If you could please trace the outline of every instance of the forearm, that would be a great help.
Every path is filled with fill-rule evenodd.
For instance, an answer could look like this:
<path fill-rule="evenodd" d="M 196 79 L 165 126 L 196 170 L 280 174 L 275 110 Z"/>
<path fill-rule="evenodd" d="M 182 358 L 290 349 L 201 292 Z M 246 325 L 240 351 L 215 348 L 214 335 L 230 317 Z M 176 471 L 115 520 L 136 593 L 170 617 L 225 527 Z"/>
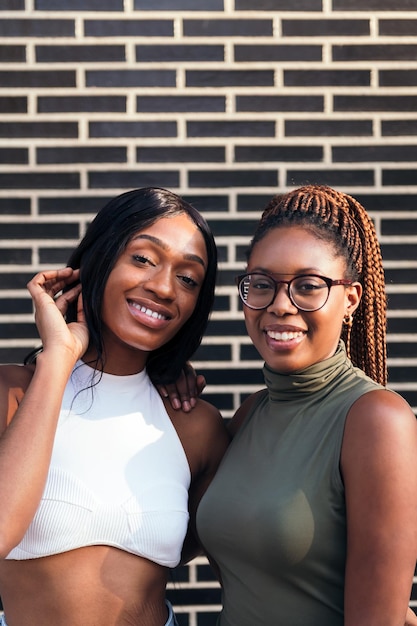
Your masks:
<path fill-rule="evenodd" d="M 72 368 L 72 361 L 62 353 L 52 354 L 43 354 L 39 357 L 32 380 L 11 422 L 0 439 L 0 524 L 0 557 L 4 557 L 21 539 L 35 513 L 43 491 L 50 462 L 55 432 L 64 390 Z"/>

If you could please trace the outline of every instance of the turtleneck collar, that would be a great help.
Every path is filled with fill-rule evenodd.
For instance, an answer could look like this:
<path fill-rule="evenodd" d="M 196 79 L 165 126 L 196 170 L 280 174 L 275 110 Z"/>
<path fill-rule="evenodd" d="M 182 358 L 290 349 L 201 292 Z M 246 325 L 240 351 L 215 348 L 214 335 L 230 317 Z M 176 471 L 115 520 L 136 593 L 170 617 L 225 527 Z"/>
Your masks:
<path fill-rule="evenodd" d="M 279 373 L 273 370 L 265 363 L 263 370 L 264 379 L 269 393 L 269 397 L 271 401 L 291 401 L 321 390 L 343 372 L 353 367 L 347 357 L 344 343 L 341 339 L 334 355 L 329 358 L 308 367 L 290 374 L 285 374 Z"/>

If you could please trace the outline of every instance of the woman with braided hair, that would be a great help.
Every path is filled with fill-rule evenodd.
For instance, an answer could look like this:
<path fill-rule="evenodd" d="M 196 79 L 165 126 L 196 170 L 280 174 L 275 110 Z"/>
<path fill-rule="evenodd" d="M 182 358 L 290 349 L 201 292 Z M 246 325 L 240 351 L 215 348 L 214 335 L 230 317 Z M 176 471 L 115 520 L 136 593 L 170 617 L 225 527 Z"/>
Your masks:
<path fill-rule="evenodd" d="M 381 254 L 373 223 L 360 203 L 345 194 L 323 186 L 310 185 L 273 198 L 264 211 L 249 248 L 246 273 L 236 278 L 249 336 L 265 363 L 263 370 L 266 388 L 248 397 L 230 423 L 233 440 L 215 476 L 197 508 L 197 529 L 200 541 L 219 572 L 223 593 L 223 606 L 218 626 L 397 626 L 415 622 L 412 611 L 406 616 L 417 552 L 417 422 L 409 406 L 402 397 L 386 388 L 386 297 Z"/>

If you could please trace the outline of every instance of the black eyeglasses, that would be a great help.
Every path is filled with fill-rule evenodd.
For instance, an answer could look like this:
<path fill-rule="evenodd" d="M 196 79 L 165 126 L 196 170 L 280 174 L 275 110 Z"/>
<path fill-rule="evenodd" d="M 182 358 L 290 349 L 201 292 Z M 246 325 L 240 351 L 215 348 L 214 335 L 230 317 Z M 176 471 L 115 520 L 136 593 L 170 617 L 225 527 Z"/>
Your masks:
<path fill-rule="evenodd" d="M 351 285 L 352 281 L 347 279 L 333 280 L 329 278 L 313 274 L 299 275 L 289 280 L 276 280 L 267 274 L 259 273 L 249 273 L 236 277 L 240 298 L 244 305 L 252 309 L 259 310 L 267 308 L 275 299 L 278 289 L 281 284 L 287 285 L 287 293 L 292 304 L 301 311 L 310 312 L 319 310 L 325 305 L 329 297 L 331 287 L 338 285 Z"/>

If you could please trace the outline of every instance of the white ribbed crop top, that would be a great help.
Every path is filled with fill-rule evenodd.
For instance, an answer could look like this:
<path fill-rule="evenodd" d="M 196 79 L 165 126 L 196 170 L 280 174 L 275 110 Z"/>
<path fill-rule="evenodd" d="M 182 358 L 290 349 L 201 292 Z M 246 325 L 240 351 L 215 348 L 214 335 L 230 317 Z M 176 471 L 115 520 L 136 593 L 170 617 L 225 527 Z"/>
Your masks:
<path fill-rule="evenodd" d="M 93 370 L 79 360 L 66 388 L 60 415 L 47 482 L 40 505 L 23 539 L 8 555 L 8 559 L 24 560 L 55 554 L 90 545 L 110 545 L 141 556 L 164 566 L 173 567 L 178 564 L 188 522 L 188 490 L 191 478 L 189 466 L 181 443 L 158 393 L 145 372 L 129 376 L 102 375 L 101 380 L 96 373 L 95 384 L 91 389 Z"/>

